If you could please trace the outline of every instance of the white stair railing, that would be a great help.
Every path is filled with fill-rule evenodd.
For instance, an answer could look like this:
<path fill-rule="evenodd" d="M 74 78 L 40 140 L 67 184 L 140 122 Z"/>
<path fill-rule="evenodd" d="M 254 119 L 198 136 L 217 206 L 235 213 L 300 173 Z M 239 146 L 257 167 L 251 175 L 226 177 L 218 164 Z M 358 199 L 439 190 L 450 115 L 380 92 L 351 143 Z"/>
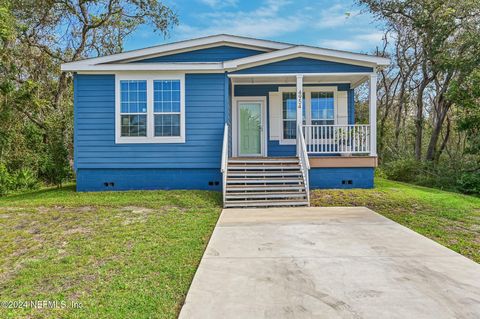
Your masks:
<path fill-rule="evenodd" d="M 223 203 L 225 205 L 226 193 L 227 177 L 229 149 L 228 150 L 229 142 L 229 127 L 227 123 L 226 122 L 224 129 L 223 143 L 222 150 L 221 166 L 222 180 Z"/>
<path fill-rule="evenodd" d="M 298 153 L 300 161 L 302 173 L 304 179 L 305 189 L 307 197 L 308 206 L 310 206 L 310 202 L 309 179 L 309 175 L 310 165 L 307 150 L 304 136 L 302 130 L 301 125 L 297 125 L 297 141 L 299 144 L 299 148 L 298 146 L 299 151 Z"/>
<path fill-rule="evenodd" d="M 370 152 L 370 125 L 360 125 L 357 124 L 353 125 L 303 125 L 303 135 L 305 139 L 307 154 L 362 154 Z"/>

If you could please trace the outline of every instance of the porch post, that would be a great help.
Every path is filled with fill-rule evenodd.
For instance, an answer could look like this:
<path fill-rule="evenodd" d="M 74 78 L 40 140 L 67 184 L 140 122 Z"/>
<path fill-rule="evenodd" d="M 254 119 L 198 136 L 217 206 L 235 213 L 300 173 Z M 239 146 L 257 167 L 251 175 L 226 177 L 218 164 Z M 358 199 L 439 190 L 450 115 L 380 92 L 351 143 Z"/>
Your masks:
<path fill-rule="evenodd" d="M 370 134 L 370 156 L 377 156 L 377 104 L 377 73 L 371 73 L 369 81 L 369 89 L 370 87 L 369 96 L 369 112 Z"/>
<path fill-rule="evenodd" d="M 303 103 L 303 75 L 297 75 L 296 80 L 296 97 L 297 101 L 296 126 L 295 131 L 296 129 L 296 134 L 298 135 L 298 126 L 302 126 L 302 119 L 303 109 L 302 111 Z M 296 153 L 298 157 L 300 154 L 300 149 L 299 136 L 296 137 Z"/>

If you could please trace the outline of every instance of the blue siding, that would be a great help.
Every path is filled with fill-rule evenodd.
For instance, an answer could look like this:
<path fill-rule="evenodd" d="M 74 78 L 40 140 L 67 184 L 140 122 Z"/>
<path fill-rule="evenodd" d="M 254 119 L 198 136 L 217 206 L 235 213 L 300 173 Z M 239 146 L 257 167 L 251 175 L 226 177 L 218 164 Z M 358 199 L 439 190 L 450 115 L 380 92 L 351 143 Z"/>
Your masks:
<path fill-rule="evenodd" d="M 374 188 L 374 168 L 312 168 L 309 172 L 310 189 L 322 189 L 335 188 L 339 189 L 354 188 Z M 351 180 L 353 184 L 343 184 L 342 181 L 347 181 Z"/>
<path fill-rule="evenodd" d="M 264 51 L 228 46 L 219 46 L 215 47 L 185 52 L 157 57 L 149 58 L 130 63 L 140 63 L 163 62 L 219 62 L 241 58 L 264 53 Z"/>
<path fill-rule="evenodd" d="M 179 188 L 186 188 L 183 181 L 173 176 L 181 176 L 186 169 L 200 169 L 195 173 L 198 178 L 205 178 L 202 183 L 207 184 L 218 179 L 218 172 L 220 167 L 221 151 L 225 118 L 226 79 L 225 74 L 187 74 L 185 79 L 186 137 L 186 143 L 164 144 L 115 144 L 115 90 L 115 75 L 75 75 L 75 82 L 75 162 L 80 190 L 89 190 L 88 179 L 97 184 L 98 180 L 94 179 L 92 174 L 97 174 L 101 180 L 112 174 L 118 177 L 122 174 L 136 176 L 128 185 L 122 185 L 121 189 L 140 188 L 138 183 L 162 174 L 162 169 L 178 169 L 167 174 L 171 180 L 163 188 L 174 188 L 176 183 Z M 196 177 L 192 177 L 192 184 L 197 188 L 199 182 L 194 182 Z M 152 181 L 144 185 L 155 187 L 156 182 Z M 125 169 L 138 169 L 134 175 Z M 114 174 L 111 169 L 118 169 Z"/>
<path fill-rule="evenodd" d="M 314 59 L 304 58 L 298 57 L 300 58 L 295 58 L 272 63 L 262 65 L 233 72 L 234 73 L 252 74 L 265 73 L 320 73 L 343 72 L 373 72 L 372 67 L 367 67 L 348 64 Z"/>
<path fill-rule="evenodd" d="M 80 169 L 77 173 L 77 191 L 102 191 L 125 190 L 142 190 L 165 189 L 190 189 L 213 190 L 221 190 L 222 184 L 222 178 L 219 169 L 120 169 Z"/>
<path fill-rule="evenodd" d="M 278 141 L 270 140 L 269 127 L 269 119 L 270 115 L 269 104 L 269 92 L 278 91 L 278 87 L 288 87 L 293 85 L 275 85 L 272 84 L 268 85 L 236 85 L 235 88 L 234 96 L 265 96 L 267 100 L 267 125 L 268 143 L 267 148 L 268 156 L 278 157 L 287 156 L 296 156 L 296 145 L 281 145 Z M 354 111 L 353 98 L 353 89 L 350 89 L 350 84 L 308 84 L 307 86 L 337 86 L 338 91 L 348 91 L 348 103 L 349 120 L 354 117 L 352 115 Z"/>

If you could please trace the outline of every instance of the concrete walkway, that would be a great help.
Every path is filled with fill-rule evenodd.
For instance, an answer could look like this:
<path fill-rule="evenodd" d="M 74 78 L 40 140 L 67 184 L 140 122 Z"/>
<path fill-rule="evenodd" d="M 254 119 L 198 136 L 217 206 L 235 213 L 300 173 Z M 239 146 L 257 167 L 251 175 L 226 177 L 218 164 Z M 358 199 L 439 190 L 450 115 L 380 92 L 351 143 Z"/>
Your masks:
<path fill-rule="evenodd" d="M 279 208 L 275 209 L 229 209 L 223 211 L 189 291 L 179 318 L 249 318 L 425 318 L 480 318 L 480 265 L 366 208 Z"/>

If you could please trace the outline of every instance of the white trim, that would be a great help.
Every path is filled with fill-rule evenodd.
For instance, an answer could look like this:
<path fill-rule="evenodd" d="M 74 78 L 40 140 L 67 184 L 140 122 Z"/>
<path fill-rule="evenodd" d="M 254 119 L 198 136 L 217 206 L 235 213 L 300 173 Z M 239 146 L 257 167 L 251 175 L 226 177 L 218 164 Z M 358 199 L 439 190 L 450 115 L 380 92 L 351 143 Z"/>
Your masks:
<path fill-rule="evenodd" d="M 382 66 L 386 66 L 390 64 L 390 60 L 386 58 L 342 51 L 337 50 L 311 47 L 300 45 L 271 52 L 223 62 L 225 69 L 236 69 L 240 67 L 252 67 L 253 64 L 258 63 L 264 64 L 273 62 L 276 59 L 283 59 L 291 57 L 295 57 L 301 55 L 309 55 L 316 56 L 317 60 L 323 58 L 332 61 L 344 62 L 351 64 L 365 63 L 370 64 L 373 68 L 377 65 Z"/>
<path fill-rule="evenodd" d="M 374 73 L 371 73 L 363 77 L 359 80 L 355 82 L 352 82 L 351 85 L 351 89 L 355 89 L 356 88 L 365 82 L 369 80 L 369 78 L 371 75 L 372 74 L 376 74 L 376 72 L 372 72 Z"/>
<path fill-rule="evenodd" d="M 369 112 L 370 134 L 370 156 L 377 156 L 377 74 L 371 74 L 369 81 Z"/>
<path fill-rule="evenodd" d="M 238 146 L 239 147 L 238 141 L 239 139 L 239 127 L 238 123 L 239 119 L 238 114 L 238 106 L 239 102 L 260 102 L 262 105 L 262 136 L 261 138 L 262 142 L 261 153 L 260 157 L 266 157 L 268 153 L 268 142 L 267 138 L 268 138 L 266 130 L 267 113 L 266 109 L 267 109 L 266 96 L 240 96 L 238 97 L 232 97 L 233 102 L 232 105 L 232 156 L 235 157 L 239 156 Z M 254 155 L 247 155 L 250 156 L 256 156 Z M 241 156 L 247 156 L 246 154 Z"/>
<path fill-rule="evenodd" d="M 184 49 L 190 49 L 195 50 L 198 46 L 214 45 L 218 43 L 230 43 L 240 45 L 249 46 L 253 48 L 262 48 L 274 50 L 283 49 L 293 46 L 290 44 L 272 41 L 222 34 L 216 35 L 166 44 L 135 50 L 120 53 L 96 58 L 87 59 L 79 61 L 62 64 L 61 69 L 63 71 L 76 71 L 81 66 L 92 66 L 100 64 L 138 58 L 144 56 L 151 56 L 168 52 L 175 52 Z"/>
<path fill-rule="evenodd" d="M 194 47 L 188 47 L 176 50 L 168 51 L 154 54 L 145 56 L 138 57 L 129 59 L 121 60 L 122 63 L 140 61 L 146 59 L 159 57 L 166 56 L 193 51 L 207 49 L 220 46 L 226 46 L 238 48 L 248 49 L 260 51 L 265 52 L 269 52 L 273 49 L 263 47 L 259 47 L 250 45 L 246 45 L 237 43 L 224 41 L 225 42 L 219 42 L 196 46 Z"/>
<path fill-rule="evenodd" d="M 77 65 L 73 64 L 62 64 L 62 71 L 189 71 L 194 70 L 198 71 L 219 72 L 223 72 L 223 66 L 221 62 L 201 62 L 197 63 L 183 62 L 174 62 L 170 63 L 142 63 L 120 64 L 121 63 L 113 64 L 105 64 L 95 65 L 81 64 Z"/>
<path fill-rule="evenodd" d="M 304 73 L 300 74 L 296 73 L 273 73 L 251 74 L 228 74 L 227 76 L 234 79 L 235 78 L 258 77 L 260 78 L 265 77 L 290 77 L 294 78 L 298 75 L 303 75 L 305 79 L 310 76 L 344 76 L 349 77 L 347 76 L 357 75 L 370 76 L 373 72 L 348 72 L 342 73 L 336 72 L 334 73 Z M 291 84 L 295 84 L 294 80 Z M 257 83 L 252 83 L 255 84 Z"/>
<path fill-rule="evenodd" d="M 61 71 L 112 71 L 135 70 L 209 70 L 213 71 L 224 70 L 231 71 L 298 57 L 303 57 L 370 67 L 383 66 L 389 65 L 390 60 L 386 58 L 356 53 L 301 45 L 295 46 L 290 44 L 221 34 L 207 37 L 183 41 L 115 54 L 106 56 L 61 64 Z M 196 50 L 220 45 L 226 45 L 253 49 L 267 52 L 243 58 L 223 62 L 203 63 L 134 63 L 130 64 L 126 62 Z"/>
<path fill-rule="evenodd" d="M 306 121 L 307 125 L 311 125 L 311 92 L 334 92 L 334 125 L 337 125 L 338 113 L 338 86 L 304 86 L 303 91 L 305 95 L 305 113 Z M 282 123 L 279 142 L 280 145 L 295 145 L 297 140 L 293 139 L 284 139 L 283 130 L 283 95 L 282 97 L 282 117 L 281 119 Z M 279 87 L 277 91 L 281 93 L 286 92 L 296 92 L 296 86 L 289 86 L 287 87 Z"/>
<path fill-rule="evenodd" d="M 240 82 L 232 82 L 236 85 L 270 85 L 268 84 L 275 85 L 293 85 L 296 83 L 292 82 L 288 82 L 276 81 L 278 82 L 272 81 L 269 81 L 265 82 L 256 82 L 252 83 Z M 348 81 L 303 81 L 304 85 L 321 84 L 333 84 L 331 83 L 340 84 L 349 84 L 352 82 Z"/>
<path fill-rule="evenodd" d="M 304 92 L 303 83 L 303 75 L 297 75 L 296 78 L 296 88 L 295 86 L 296 92 L 296 124 L 295 128 L 296 136 L 298 133 L 298 126 L 299 128 L 301 124 L 302 126 L 303 118 L 303 96 Z M 297 146 L 296 155 L 299 156 L 301 151 L 300 148 L 300 143 L 297 143 L 299 139 L 297 135 L 296 141 Z M 305 115 L 306 113 L 306 106 L 305 108 Z M 283 137 L 283 131 L 282 133 L 282 139 Z M 305 103 L 306 105 L 306 100 Z M 283 107 L 283 102 L 282 105 Z M 282 120 L 283 122 L 283 117 Z"/>
<path fill-rule="evenodd" d="M 127 72 L 125 73 L 119 72 L 115 74 L 115 144 L 126 144 L 130 143 L 134 144 L 149 143 L 185 143 L 185 74 L 173 73 L 168 74 L 164 73 L 140 72 L 135 73 Z M 180 137 L 164 137 L 154 136 L 154 130 L 153 126 L 154 121 L 153 112 L 153 80 L 180 80 Z M 120 100 L 120 80 L 147 80 L 147 137 L 129 137 L 121 136 L 121 123 Z"/>

